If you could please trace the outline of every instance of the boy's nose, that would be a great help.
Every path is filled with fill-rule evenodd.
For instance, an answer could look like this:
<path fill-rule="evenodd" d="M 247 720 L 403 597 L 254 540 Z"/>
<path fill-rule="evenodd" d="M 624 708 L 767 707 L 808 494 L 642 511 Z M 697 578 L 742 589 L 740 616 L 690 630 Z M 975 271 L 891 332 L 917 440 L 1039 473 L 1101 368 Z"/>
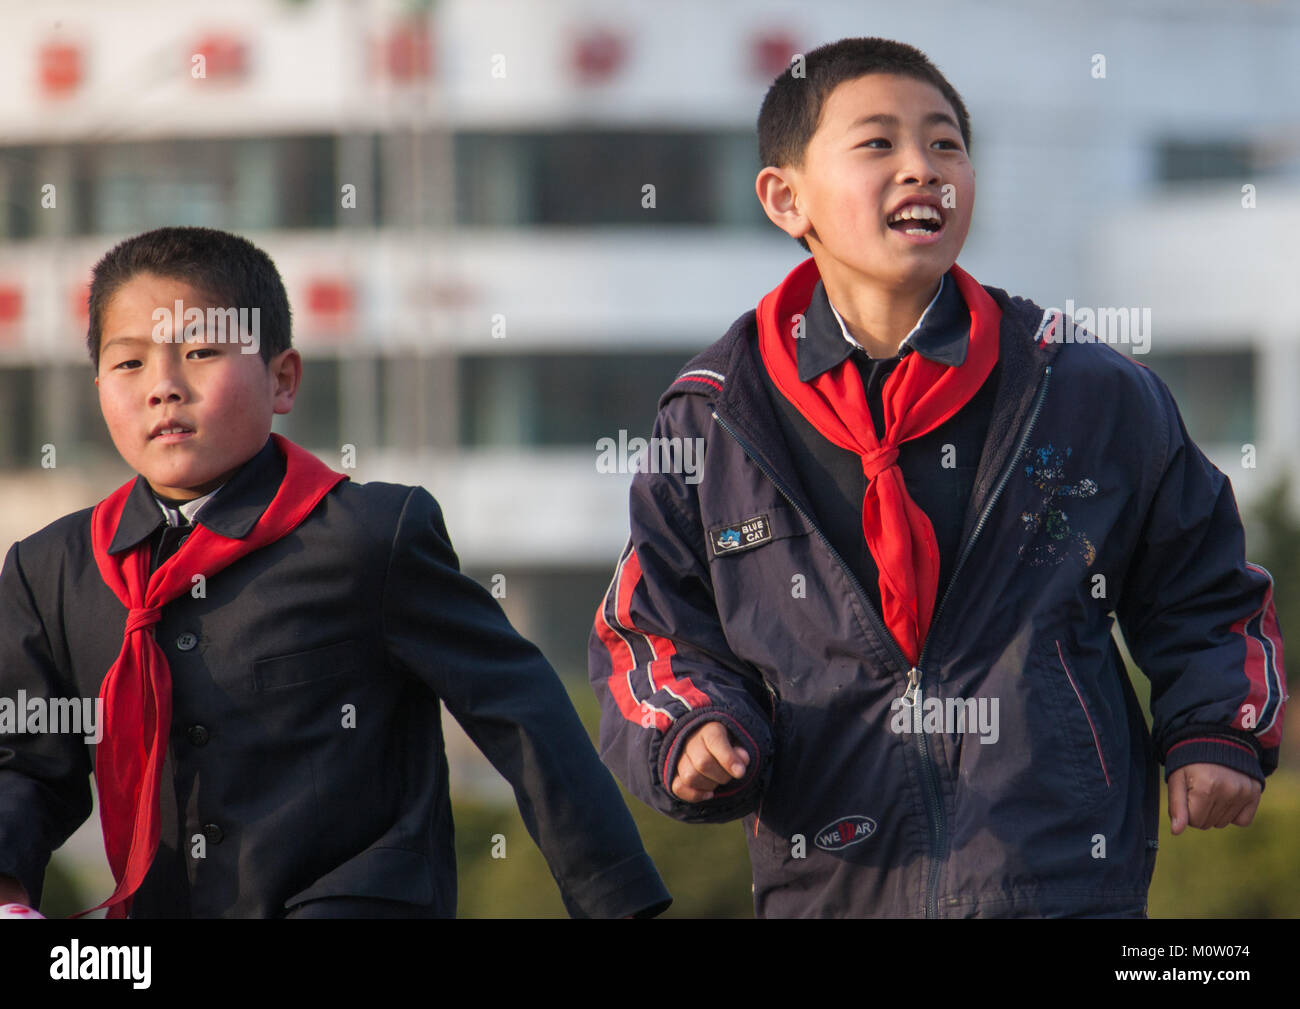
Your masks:
<path fill-rule="evenodd" d="M 898 183 L 902 185 L 912 185 L 937 186 L 940 180 L 939 172 L 927 166 L 923 168 L 917 165 L 917 167 L 900 172 Z"/>
<path fill-rule="evenodd" d="M 908 151 L 900 167 L 898 180 L 900 184 L 911 184 L 934 185 L 939 181 L 939 172 L 924 149 L 919 147 L 911 147 Z"/>
<path fill-rule="evenodd" d="M 179 369 L 169 364 L 163 364 L 158 367 L 149 394 L 149 401 L 152 406 L 164 402 L 178 402 L 184 400 L 187 393 L 178 373 Z"/>

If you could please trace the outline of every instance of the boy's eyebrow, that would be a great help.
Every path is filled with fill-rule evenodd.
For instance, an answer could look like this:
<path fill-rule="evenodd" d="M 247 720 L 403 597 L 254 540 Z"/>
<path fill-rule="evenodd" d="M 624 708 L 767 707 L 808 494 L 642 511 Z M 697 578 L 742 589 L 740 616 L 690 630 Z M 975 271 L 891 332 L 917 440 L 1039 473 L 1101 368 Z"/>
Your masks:
<path fill-rule="evenodd" d="M 877 123 L 890 127 L 896 127 L 899 123 L 898 117 L 885 113 L 879 113 L 874 115 L 861 117 L 851 124 L 850 130 L 871 123 Z M 935 111 L 928 114 L 922 120 L 923 125 L 946 124 L 959 131 L 959 127 L 953 117 L 947 113 Z"/>
<path fill-rule="evenodd" d="M 127 344 L 150 343 L 154 342 L 151 337 L 141 336 L 122 335 L 111 338 L 102 345 L 100 349 L 101 355 L 114 345 L 122 343 Z"/>

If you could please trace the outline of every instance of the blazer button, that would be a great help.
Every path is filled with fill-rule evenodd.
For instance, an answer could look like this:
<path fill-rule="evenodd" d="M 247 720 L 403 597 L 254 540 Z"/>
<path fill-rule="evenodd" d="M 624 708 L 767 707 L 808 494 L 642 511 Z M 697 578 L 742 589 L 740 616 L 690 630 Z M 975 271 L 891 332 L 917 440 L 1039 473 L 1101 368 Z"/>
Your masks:
<path fill-rule="evenodd" d="M 187 735 L 190 743 L 196 747 L 201 747 L 207 744 L 210 738 L 210 734 L 204 725 L 193 725 L 187 729 Z"/>
<path fill-rule="evenodd" d="M 188 651 L 193 649 L 197 643 L 197 636 L 189 632 L 185 632 L 178 636 L 175 642 L 177 648 L 182 651 Z"/>
<path fill-rule="evenodd" d="M 208 841 L 213 844 L 220 844 L 224 837 L 224 833 L 220 826 L 213 824 L 208 824 L 203 826 L 203 834 Z"/>

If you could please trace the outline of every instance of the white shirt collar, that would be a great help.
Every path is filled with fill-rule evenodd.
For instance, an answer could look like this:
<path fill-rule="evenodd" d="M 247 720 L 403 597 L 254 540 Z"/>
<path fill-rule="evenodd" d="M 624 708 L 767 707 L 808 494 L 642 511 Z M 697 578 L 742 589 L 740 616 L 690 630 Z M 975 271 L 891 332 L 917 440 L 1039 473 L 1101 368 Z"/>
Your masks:
<path fill-rule="evenodd" d="M 180 516 L 183 515 L 187 523 L 193 524 L 197 514 L 212 497 L 220 491 L 221 486 L 198 498 L 182 503 L 179 507 L 174 508 L 166 504 L 155 495 L 155 501 L 162 511 L 167 524 L 174 527 L 181 524 Z"/>
<path fill-rule="evenodd" d="M 941 283 L 934 296 L 929 303 L 916 324 L 899 345 L 900 350 L 922 326 L 929 311 L 933 308 L 943 291 L 946 280 L 946 273 L 941 278 Z M 844 321 L 829 299 L 829 294 L 826 300 L 839 325 L 844 339 L 853 347 L 866 353 L 865 349 L 851 336 Z"/>

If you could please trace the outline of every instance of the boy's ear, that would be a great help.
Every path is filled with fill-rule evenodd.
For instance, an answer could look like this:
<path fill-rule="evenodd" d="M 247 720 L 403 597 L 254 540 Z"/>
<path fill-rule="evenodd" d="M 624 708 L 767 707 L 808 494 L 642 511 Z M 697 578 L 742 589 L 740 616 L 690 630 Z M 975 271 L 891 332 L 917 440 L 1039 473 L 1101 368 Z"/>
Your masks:
<path fill-rule="evenodd" d="M 302 371 L 302 361 L 300 353 L 295 348 L 289 348 L 272 358 L 266 367 L 274 382 L 274 412 L 278 414 L 286 414 L 290 412 L 301 381 Z"/>
<path fill-rule="evenodd" d="M 768 166 L 761 170 L 756 179 L 756 193 L 768 218 L 791 237 L 797 239 L 804 237 L 811 229 L 811 222 L 798 207 L 797 190 L 798 176 L 793 169 Z"/>

